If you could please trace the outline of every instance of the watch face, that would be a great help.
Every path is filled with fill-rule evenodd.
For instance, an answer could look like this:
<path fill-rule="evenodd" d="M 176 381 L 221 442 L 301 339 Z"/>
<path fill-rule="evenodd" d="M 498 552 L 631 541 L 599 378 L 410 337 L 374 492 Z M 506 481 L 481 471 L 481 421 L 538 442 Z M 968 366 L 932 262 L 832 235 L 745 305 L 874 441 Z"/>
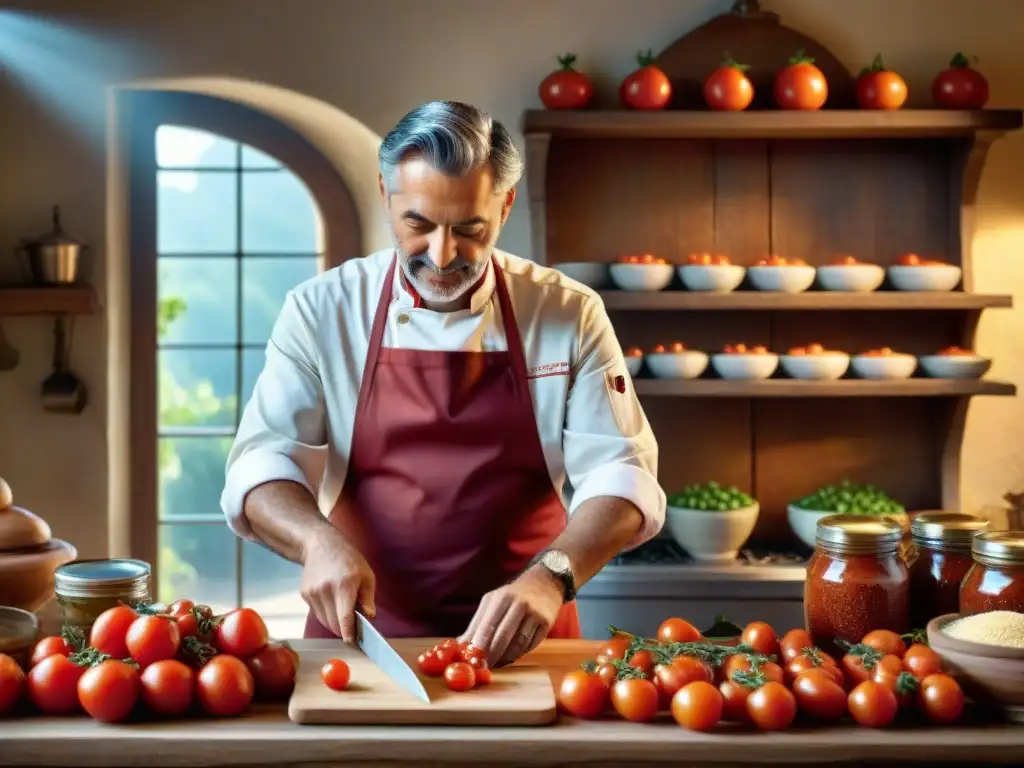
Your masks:
<path fill-rule="evenodd" d="M 561 573 L 572 573 L 571 563 L 565 553 L 553 550 L 546 553 L 543 557 L 543 564 L 553 571 Z"/>

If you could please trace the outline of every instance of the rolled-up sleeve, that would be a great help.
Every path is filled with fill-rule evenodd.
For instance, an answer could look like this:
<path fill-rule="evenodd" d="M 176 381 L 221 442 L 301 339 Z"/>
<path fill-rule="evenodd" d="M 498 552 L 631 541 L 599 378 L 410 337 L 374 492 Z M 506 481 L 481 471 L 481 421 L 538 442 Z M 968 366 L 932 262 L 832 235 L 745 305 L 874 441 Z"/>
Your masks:
<path fill-rule="evenodd" d="M 579 323 L 579 349 L 566 409 L 566 421 L 563 432 L 563 448 L 567 476 L 573 488 L 570 514 L 588 499 L 604 496 L 618 497 L 632 502 L 643 514 L 643 523 L 635 538 L 627 544 L 627 549 L 634 548 L 655 536 L 661 529 L 665 520 L 666 496 L 657 479 L 658 448 L 654 435 L 632 387 L 618 339 L 600 299 L 591 296 L 582 307 Z M 616 379 L 623 376 L 624 388 L 616 386 Z"/>
<path fill-rule="evenodd" d="M 225 486 L 221 499 L 221 506 L 230 527 L 239 535 L 251 540 L 258 539 L 245 518 L 244 505 L 248 493 L 258 486 L 272 481 L 287 480 L 303 485 L 316 497 L 323 475 L 327 445 L 325 403 L 313 333 L 294 293 L 290 292 L 272 331 L 266 350 L 265 365 L 256 382 L 252 396 L 244 411 L 227 461 Z"/>

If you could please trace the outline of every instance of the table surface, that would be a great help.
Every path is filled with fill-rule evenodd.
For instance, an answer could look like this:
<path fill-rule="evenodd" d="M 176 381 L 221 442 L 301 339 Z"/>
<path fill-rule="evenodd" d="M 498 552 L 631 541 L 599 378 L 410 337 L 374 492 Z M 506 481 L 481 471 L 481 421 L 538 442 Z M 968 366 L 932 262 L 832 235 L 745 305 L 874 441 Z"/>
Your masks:
<path fill-rule="evenodd" d="M 581 763 L 634 766 L 678 763 L 683 755 L 687 764 L 730 765 L 757 763 L 785 764 L 874 761 L 904 764 L 911 762 L 1024 763 L 1024 726 L 1008 724 L 975 724 L 952 727 L 906 727 L 876 730 L 848 726 L 792 729 L 772 734 L 724 724 L 708 735 L 684 731 L 663 714 L 656 723 L 636 724 L 610 718 L 599 722 L 562 717 L 554 725 L 534 727 L 368 726 L 299 726 L 288 721 L 284 705 L 258 705 L 246 716 L 225 720 L 202 719 L 105 725 L 84 717 L 60 718 L 31 717 L 0 720 L 0 766 L 187 766 L 192 767 L 285 765 L 290 766 L 381 765 L 407 761 L 418 766 L 462 764 L 521 766 Z M 547 641 L 522 662 L 547 666 L 554 679 L 596 651 L 593 641 Z"/>

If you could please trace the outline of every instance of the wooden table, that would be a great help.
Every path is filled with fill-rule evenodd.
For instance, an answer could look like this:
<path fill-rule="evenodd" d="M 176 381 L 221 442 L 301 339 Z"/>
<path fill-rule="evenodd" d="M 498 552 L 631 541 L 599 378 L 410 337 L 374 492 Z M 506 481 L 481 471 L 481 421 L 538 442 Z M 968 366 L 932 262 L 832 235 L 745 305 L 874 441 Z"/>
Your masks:
<path fill-rule="evenodd" d="M 686 732 L 667 719 L 655 724 L 633 724 L 618 720 L 582 721 L 564 717 L 552 726 L 523 728 L 351 726 L 297 726 L 287 720 L 283 706 L 261 706 L 239 719 L 103 725 L 84 717 L 0 720 L 0 766 L 73 766 L 77 768 L 100 766 L 187 766 L 194 768 L 229 766 L 381 766 L 402 763 L 419 766 L 470 764 L 494 766 L 596 765 L 633 766 L 678 764 L 699 765 L 850 763 L 868 761 L 901 765 L 931 762 L 1010 765 L 1024 762 L 1024 725 L 975 725 L 952 728 L 927 727 L 874 730 L 851 727 L 793 729 L 778 733 L 765 733 L 724 725 L 710 735 Z M 593 651 L 595 644 L 588 641 L 547 641 L 528 660 L 549 666 L 554 680 Z"/>

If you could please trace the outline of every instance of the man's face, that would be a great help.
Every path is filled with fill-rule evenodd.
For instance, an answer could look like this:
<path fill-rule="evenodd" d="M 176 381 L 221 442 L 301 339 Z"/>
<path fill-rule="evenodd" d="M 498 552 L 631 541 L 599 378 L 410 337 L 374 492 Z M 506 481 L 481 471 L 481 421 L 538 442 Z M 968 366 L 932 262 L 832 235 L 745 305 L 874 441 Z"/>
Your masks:
<path fill-rule="evenodd" d="M 461 178 L 451 178 L 433 168 L 422 157 L 410 157 L 398 166 L 388 188 L 381 177 L 380 188 L 395 243 L 399 261 L 406 277 L 425 302 L 443 309 L 464 297 L 485 271 L 491 254 L 515 197 L 514 189 L 503 195 L 495 194 L 493 172 L 488 164 Z"/>

